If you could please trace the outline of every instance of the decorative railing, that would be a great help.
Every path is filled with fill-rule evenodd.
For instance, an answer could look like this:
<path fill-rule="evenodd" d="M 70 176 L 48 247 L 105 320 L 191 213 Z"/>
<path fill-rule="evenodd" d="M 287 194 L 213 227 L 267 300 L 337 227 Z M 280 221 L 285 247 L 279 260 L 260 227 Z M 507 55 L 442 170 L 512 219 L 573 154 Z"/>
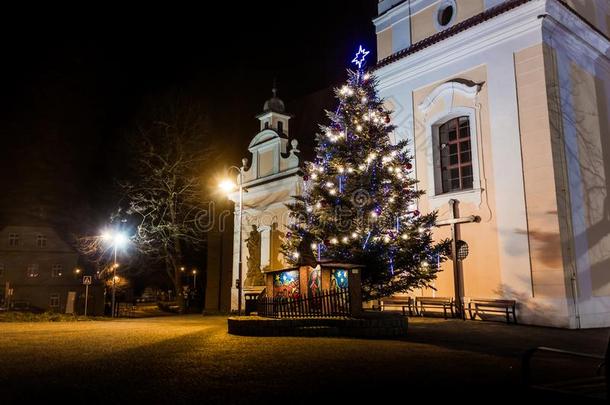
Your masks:
<path fill-rule="evenodd" d="M 277 318 L 300 318 L 323 317 L 345 317 L 350 316 L 350 301 L 349 288 L 332 290 L 321 291 L 312 295 L 295 298 L 273 297 L 266 296 L 264 292 L 259 296 L 257 312 L 259 316 Z"/>

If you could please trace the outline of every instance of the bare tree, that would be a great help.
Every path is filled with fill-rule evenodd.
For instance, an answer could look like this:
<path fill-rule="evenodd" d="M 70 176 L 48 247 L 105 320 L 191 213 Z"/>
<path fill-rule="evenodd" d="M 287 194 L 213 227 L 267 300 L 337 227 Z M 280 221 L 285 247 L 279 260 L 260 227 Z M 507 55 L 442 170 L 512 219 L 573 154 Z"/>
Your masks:
<path fill-rule="evenodd" d="M 208 218 L 204 203 L 205 191 L 202 180 L 205 165 L 210 163 L 212 157 L 211 148 L 206 138 L 207 132 L 207 120 L 201 108 L 194 103 L 181 102 L 172 104 L 170 108 L 155 111 L 150 119 L 139 125 L 128 136 L 131 151 L 134 155 L 130 180 L 120 184 L 124 193 L 123 212 L 130 222 L 135 222 L 136 232 L 133 238 L 134 246 L 151 261 L 164 263 L 167 274 L 173 283 L 180 310 L 184 310 L 184 302 L 182 294 L 182 279 L 183 253 L 185 249 L 194 250 L 200 249 L 205 241 L 205 234 L 200 224 Z"/>

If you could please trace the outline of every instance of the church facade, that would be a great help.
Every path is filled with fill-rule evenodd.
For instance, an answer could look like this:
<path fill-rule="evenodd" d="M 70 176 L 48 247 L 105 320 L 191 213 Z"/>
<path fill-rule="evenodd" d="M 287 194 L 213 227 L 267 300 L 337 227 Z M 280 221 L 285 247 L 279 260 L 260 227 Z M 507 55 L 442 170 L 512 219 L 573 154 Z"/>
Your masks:
<path fill-rule="evenodd" d="M 378 61 L 374 71 L 379 81 L 379 92 L 393 111 L 392 122 L 397 127 L 394 140 L 408 139 L 419 187 L 427 192 L 418 202 L 420 212 L 438 211 L 439 224 L 434 237 L 460 239 L 461 261 L 446 261 L 433 290 L 415 291 L 413 295 L 458 297 L 465 303 L 474 298 L 504 298 L 518 301 L 518 316 L 523 323 L 574 328 L 610 326 L 610 202 L 607 195 L 610 184 L 610 1 L 598 0 L 380 0 L 378 6 L 379 16 L 375 19 Z"/>
<path fill-rule="evenodd" d="M 235 216 L 233 248 L 233 278 L 236 282 L 231 289 L 231 310 L 237 310 L 240 297 L 239 283 L 242 288 L 241 295 L 242 305 L 246 294 L 259 294 L 265 287 L 264 271 L 283 269 L 286 265 L 280 249 L 290 220 L 287 204 L 294 201 L 293 196 L 301 194 L 303 186 L 299 159 L 298 143 L 296 139 L 289 140 L 289 121 L 291 117 L 285 110 L 284 102 L 277 97 L 275 87 L 272 98 L 265 102 L 262 113 L 257 116 L 260 122 L 260 131 L 252 139 L 248 147 L 251 159 L 245 159 L 238 179 L 243 187 L 241 225 L 239 215 Z M 239 212 L 240 196 L 237 190 L 228 197 L 235 203 L 236 212 Z"/>

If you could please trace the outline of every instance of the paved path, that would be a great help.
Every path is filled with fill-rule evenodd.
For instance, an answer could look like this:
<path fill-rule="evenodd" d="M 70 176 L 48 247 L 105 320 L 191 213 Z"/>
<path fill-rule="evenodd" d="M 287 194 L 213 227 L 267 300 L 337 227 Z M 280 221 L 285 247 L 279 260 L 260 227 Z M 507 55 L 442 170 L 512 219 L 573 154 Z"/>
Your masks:
<path fill-rule="evenodd" d="M 34 400 L 99 403 L 239 403 L 258 402 L 317 403 L 330 397 L 367 402 L 389 401 L 393 396 L 427 398 L 432 402 L 440 398 L 482 398 L 495 402 L 501 399 L 520 399 L 524 394 L 519 388 L 519 355 L 528 347 L 543 345 L 603 354 L 610 329 L 575 331 L 507 325 L 498 323 L 434 319 L 412 319 L 408 338 L 401 340 L 371 340 L 332 338 L 264 338 L 231 336 L 226 333 L 226 317 L 189 316 L 76 323 L 0 323 L 0 403 L 29 403 Z M 563 363 L 559 369 L 572 369 L 572 364 Z M 557 371 L 547 367 L 543 364 L 544 373 Z"/>

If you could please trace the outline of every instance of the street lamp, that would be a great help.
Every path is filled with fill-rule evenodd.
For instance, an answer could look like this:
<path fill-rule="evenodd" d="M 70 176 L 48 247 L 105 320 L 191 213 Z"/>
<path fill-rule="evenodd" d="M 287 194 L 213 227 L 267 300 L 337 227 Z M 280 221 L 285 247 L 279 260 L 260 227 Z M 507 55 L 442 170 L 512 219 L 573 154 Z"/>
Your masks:
<path fill-rule="evenodd" d="M 117 248 L 124 246 L 128 240 L 127 236 L 123 233 L 119 232 L 114 232 L 104 231 L 101 236 L 102 240 L 112 246 L 114 251 L 114 259 L 112 269 L 113 269 L 112 286 L 112 303 L 111 305 L 112 317 L 115 317 L 115 308 L 116 286 L 118 279 L 116 275 L 116 270 L 119 266 L 117 262 Z"/>
<path fill-rule="evenodd" d="M 197 271 L 198 270 L 194 269 L 193 268 L 192 273 L 194 277 L 193 282 L 193 288 L 196 289 L 196 283 Z"/>
<path fill-rule="evenodd" d="M 236 186 L 231 180 L 223 180 L 218 186 L 227 193 L 234 191 L 237 186 L 239 194 L 239 201 L 238 222 L 237 231 L 239 236 L 238 247 L 238 277 L 236 281 L 236 286 L 238 290 L 238 316 L 241 316 L 242 304 L 242 259 L 242 228 L 243 206 L 243 194 L 244 190 L 243 185 L 243 173 L 248 162 L 246 158 L 243 158 L 241 167 L 234 166 L 230 166 L 228 170 L 237 170 L 239 177 L 239 184 Z"/>

